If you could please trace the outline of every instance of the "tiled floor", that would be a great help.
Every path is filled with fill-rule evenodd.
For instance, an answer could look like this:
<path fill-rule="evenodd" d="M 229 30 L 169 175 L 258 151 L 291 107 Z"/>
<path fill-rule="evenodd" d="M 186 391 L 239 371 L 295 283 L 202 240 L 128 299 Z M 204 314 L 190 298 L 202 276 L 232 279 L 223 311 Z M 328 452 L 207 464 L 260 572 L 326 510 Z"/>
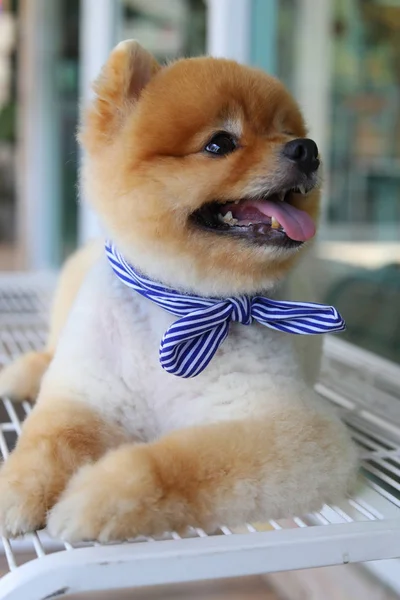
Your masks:
<path fill-rule="evenodd" d="M 270 589 L 261 577 L 254 577 L 237 580 L 230 580 L 218 582 L 202 582 L 194 584 L 153 588 L 148 588 L 117 593 L 113 592 L 111 598 L 109 593 L 71 596 L 71 600 L 190 600 L 281 600 Z"/>
<path fill-rule="evenodd" d="M 399 600 L 400 597 L 381 582 L 377 580 L 360 564 L 351 564 L 323 568 L 302 570 L 271 574 L 266 577 L 266 581 L 278 594 L 279 600 Z"/>

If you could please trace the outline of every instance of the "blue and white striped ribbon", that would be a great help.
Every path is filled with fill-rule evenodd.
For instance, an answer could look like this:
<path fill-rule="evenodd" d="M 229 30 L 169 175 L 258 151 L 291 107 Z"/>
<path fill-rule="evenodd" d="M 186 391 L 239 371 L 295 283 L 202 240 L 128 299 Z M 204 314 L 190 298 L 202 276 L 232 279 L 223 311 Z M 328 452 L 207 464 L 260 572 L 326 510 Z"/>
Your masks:
<path fill-rule="evenodd" d="M 161 366 L 169 373 L 185 378 L 195 377 L 205 369 L 228 334 L 230 322 L 235 321 L 249 326 L 254 320 L 263 325 L 282 332 L 310 335 L 341 331 L 345 330 L 345 323 L 335 307 L 312 303 L 278 301 L 258 296 L 251 298 L 245 296 L 225 299 L 207 298 L 184 294 L 148 279 L 139 273 L 128 263 L 111 242 L 106 243 L 106 253 L 112 268 L 120 280 L 126 285 L 166 310 L 180 318 L 171 325 L 162 338 L 159 353 Z"/>

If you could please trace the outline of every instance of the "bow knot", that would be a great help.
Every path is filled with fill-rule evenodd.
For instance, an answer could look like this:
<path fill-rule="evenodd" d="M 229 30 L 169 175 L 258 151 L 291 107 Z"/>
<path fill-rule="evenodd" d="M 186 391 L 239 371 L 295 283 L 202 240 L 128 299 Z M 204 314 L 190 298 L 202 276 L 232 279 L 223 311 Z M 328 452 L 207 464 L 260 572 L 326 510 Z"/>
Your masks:
<path fill-rule="evenodd" d="M 274 300 L 260 296 L 250 298 L 246 296 L 225 299 L 207 298 L 185 294 L 157 283 L 136 272 L 133 268 L 109 241 L 106 245 L 106 253 L 111 266 L 118 278 L 126 285 L 179 318 L 171 325 L 162 338 L 159 353 L 161 366 L 169 373 L 186 378 L 197 376 L 205 369 L 229 333 L 229 326 L 232 321 L 247 325 L 252 324 L 254 320 L 260 324 L 281 332 L 311 335 L 345 330 L 344 320 L 334 307 L 315 303 L 289 302 Z"/>
<path fill-rule="evenodd" d="M 230 303 L 232 309 L 231 316 L 231 321 L 235 321 L 244 325 L 249 325 L 253 322 L 252 311 L 252 300 L 246 296 L 234 298 L 228 298 L 226 302 Z"/>

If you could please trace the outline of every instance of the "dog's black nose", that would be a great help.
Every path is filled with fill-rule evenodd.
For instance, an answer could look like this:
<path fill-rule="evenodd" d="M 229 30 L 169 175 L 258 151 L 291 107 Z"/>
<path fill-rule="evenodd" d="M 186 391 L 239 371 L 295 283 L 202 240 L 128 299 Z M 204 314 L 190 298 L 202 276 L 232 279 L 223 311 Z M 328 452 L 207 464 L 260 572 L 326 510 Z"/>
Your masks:
<path fill-rule="evenodd" d="M 296 162 L 299 168 L 306 174 L 310 174 L 318 169 L 320 162 L 318 158 L 318 148 L 316 144 L 313 140 L 305 138 L 299 138 L 286 143 L 283 148 L 283 154 L 292 161 Z"/>

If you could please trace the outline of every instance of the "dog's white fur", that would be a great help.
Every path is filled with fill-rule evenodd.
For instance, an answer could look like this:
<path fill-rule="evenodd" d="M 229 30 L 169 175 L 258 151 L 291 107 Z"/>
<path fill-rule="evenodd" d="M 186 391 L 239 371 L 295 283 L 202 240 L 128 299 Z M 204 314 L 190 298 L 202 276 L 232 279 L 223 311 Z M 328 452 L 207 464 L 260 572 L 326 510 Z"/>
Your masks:
<path fill-rule="evenodd" d="M 291 406 L 313 404 L 312 395 L 306 387 L 298 389 L 302 375 L 299 370 L 293 345 L 293 338 L 257 324 L 248 327 L 235 323 L 231 324 L 230 333 L 216 357 L 202 374 L 189 380 L 170 375 L 160 367 L 158 356 L 160 341 L 164 333 L 176 318 L 124 285 L 114 274 L 104 256 L 95 266 L 85 282 L 63 333 L 54 359 L 45 377 L 44 383 L 63 396 L 71 396 L 96 408 L 108 420 L 116 420 L 126 429 L 128 434 L 143 441 L 151 441 L 176 429 L 227 420 L 266 416 L 286 405 Z"/>
<path fill-rule="evenodd" d="M 92 271 L 82 289 L 60 342 L 56 356 L 45 378 L 44 389 L 48 385 L 61 396 L 73 397 L 99 411 L 106 420 L 118 422 L 130 438 L 146 442 L 156 440 L 172 431 L 224 421 L 279 418 L 291 409 L 300 409 L 304 422 L 297 422 L 296 427 L 307 427 L 310 416 L 316 413 L 329 424 L 329 429 L 336 446 L 336 453 L 326 455 L 315 447 L 315 452 L 300 458 L 297 454 L 297 445 L 283 432 L 280 442 L 281 461 L 293 464 L 285 474 L 288 490 L 295 490 L 295 495 L 283 492 L 279 471 L 265 485 L 263 507 L 250 510 L 252 489 L 244 487 L 238 491 L 235 504 L 217 515 L 229 523 L 241 523 L 247 519 L 258 521 L 267 515 L 271 518 L 304 511 L 318 504 L 317 496 L 323 489 L 325 498 L 334 498 L 347 480 L 355 461 L 342 424 L 332 416 L 306 385 L 299 385 L 301 378 L 291 336 L 286 336 L 259 325 L 248 327 L 232 323 L 230 334 L 217 356 L 200 376 L 187 380 L 172 376 L 161 370 L 158 359 L 158 347 L 162 335 L 175 318 L 126 287 L 111 271 L 106 258 L 102 258 Z M 80 523 L 73 522 L 77 499 L 69 500 L 68 495 L 54 510 L 49 522 L 50 532 L 73 540 L 79 534 Z M 101 294 L 101 305 L 96 301 Z M 317 494 L 315 483 L 318 479 Z"/>

